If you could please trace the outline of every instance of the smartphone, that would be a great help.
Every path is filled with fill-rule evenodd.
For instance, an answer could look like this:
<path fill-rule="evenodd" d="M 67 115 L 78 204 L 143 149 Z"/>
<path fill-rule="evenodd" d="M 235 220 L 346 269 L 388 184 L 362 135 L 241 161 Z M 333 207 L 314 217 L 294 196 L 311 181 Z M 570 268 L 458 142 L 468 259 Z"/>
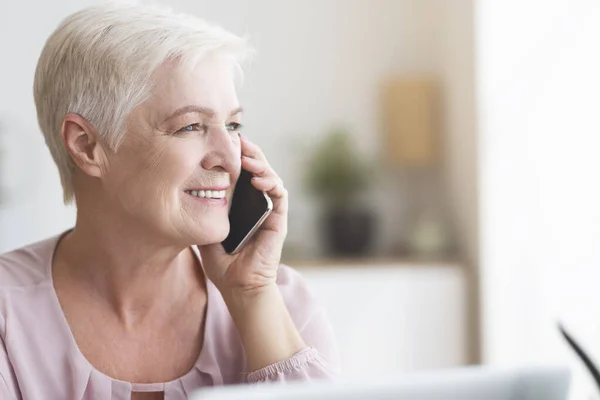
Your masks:
<path fill-rule="evenodd" d="M 222 244 L 225 250 L 229 254 L 234 254 L 238 253 L 257 231 L 260 226 L 272 211 L 273 207 L 272 201 L 266 193 L 255 188 L 251 182 L 252 174 L 246 170 L 242 169 L 234 189 L 229 214 L 230 232 Z"/>

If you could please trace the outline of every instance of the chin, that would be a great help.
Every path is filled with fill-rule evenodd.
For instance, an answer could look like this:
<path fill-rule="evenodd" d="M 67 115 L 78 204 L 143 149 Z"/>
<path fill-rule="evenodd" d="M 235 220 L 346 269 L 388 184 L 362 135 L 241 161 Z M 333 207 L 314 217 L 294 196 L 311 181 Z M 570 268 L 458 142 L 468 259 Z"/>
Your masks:
<path fill-rule="evenodd" d="M 219 243 L 223 241 L 228 236 L 229 232 L 229 224 L 218 225 L 220 226 L 213 226 L 209 229 L 203 229 L 198 232 L 190 232 L 190 236 L 195 239 L 196 244 L 203 244 L 201 245 Z"/>

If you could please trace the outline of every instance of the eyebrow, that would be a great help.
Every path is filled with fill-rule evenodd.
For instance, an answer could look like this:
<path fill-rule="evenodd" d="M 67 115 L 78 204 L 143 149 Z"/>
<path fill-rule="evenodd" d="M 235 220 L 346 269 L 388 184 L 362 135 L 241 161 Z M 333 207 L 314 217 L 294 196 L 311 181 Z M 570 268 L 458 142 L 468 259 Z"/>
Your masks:
<path fill-rule="evenodd" d="M 215 115 L 215 111 L 209 108 L 192 105 L 188 105 L 180 108 L 176 110 L 168 117 L 162 122 L 164 122 L 168 120 L 185 114 L 192 113 L 196 113 L 203 114 L 207 116 L 212 117 Z M 244 111 L 242 107 L 238 107 L 230 113 L 229 118 L 230 118 Z"/>

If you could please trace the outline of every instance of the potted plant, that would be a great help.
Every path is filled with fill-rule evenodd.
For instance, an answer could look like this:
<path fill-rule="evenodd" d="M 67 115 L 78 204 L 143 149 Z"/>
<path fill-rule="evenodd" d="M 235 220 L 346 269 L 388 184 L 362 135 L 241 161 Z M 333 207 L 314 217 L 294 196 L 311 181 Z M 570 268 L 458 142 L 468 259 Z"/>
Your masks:
<path fill-rule="evenodd" d="M 371 182 L 373 175 L 373 168 L 363 160 L 356 150 L 349 131 L 343 128 L 333 130 L 320 141 L 308 160 L 305 181 L 305 186 L 311 194 L 320 200 L 323 206 L 322 226 L 327 250 L 334 256 L 352 256 L 365 254 L 369 249 L 374 231 L 374 216 L 371 210 L 358 202 L 360 195 L 365 193 Z"/>

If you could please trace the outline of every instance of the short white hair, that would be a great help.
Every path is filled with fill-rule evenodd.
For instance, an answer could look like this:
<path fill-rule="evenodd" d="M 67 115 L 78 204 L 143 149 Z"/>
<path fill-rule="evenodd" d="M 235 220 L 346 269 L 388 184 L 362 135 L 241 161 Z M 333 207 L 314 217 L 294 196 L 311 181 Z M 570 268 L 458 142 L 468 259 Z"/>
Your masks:
<path fill-rule="evenodd" d="M 222 28 L 191 15 L 176 13 L 169 9 L 153 5 L 109 2 L 86 8 L 67 17 L 49 37 L 39 58 L 34 81 L 34 95 L 39 125 L 44 135 L 46 143 L 58 168 L 66 204 L 72 202 L 75 195 L 73 181 L 76 166 L 61 138 L 60 129 L 65 114 L 72 113 L 80 115 L 93 125 L 110 148 L 116 151 L 124 139 L 126 118 L 132 110 L 150 97 L 153 88 L 152 75 L 159 66 L 169 60 L 178 60 L 182 66 L 195 65 L 203 56 L 211 54 L 222 54 L 231 58 L 237 72 L 241 73 L 241 64 L 255 52 L 247 43 L 247 38 L 238 37 Z"/>

